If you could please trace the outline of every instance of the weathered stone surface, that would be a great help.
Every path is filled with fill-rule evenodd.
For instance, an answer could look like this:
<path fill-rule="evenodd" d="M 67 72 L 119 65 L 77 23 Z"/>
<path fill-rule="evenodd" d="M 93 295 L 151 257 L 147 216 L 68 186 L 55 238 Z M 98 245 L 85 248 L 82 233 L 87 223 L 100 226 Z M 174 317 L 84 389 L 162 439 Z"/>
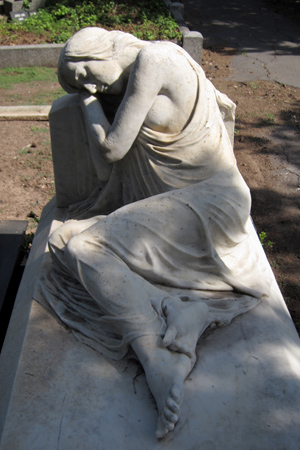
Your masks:
<path fill-rule="evenodd" d="M 53 154 L 57 207 L 65 207 L 84 199 L 93 191 L 99 183 L 96 175 L 96 171 L 91 161 L 89 149 L 89 140 L 84 125 L 84 118 L 79 103 L 79 99 L 76 94 L 59 98 L 53 105 L 50 116 L 50 127 L 52 147 L 54 149 Z"/>
<path fill-rule="evenodd" d="M 30 106 L 0 106 L 0 121 L 13 120 L 44 120 L 44 121 L 48 120 L 49 113 L 51 108 L 50 106 L 44 106 L 32 105 Z"/>
<path fill-rule="evenodd" d="M 46 0 L 31 0 L 30 7 L 31 10 L 37 10 L 37 9 L 45 7 L 46 4 Z"/>
<path fill-rule="evenodd" d="M 196 31 L 190 31 L 187 33 L 183 32 L 183 47 L 192 57 L 198 64 L 201 64 L 203 45 L 203 37 L 201 33 Z"/>
<path fill-rule="evenodd" d="M 186 383 L 186 391 L 180 419 L 174 432 L 161 441 L 156 440 L 153 433 L 156 422 L 156 411 L 144 377 L 135 361 L 111 362 L 77 340 L 64 327 L 39 305 L 31 302 L 34 282 L 45 259 L 43 255 L 54 211 L 53 204 L 44 213 L 20 290 L 6 343 L 0 358 L 0 422 L 4 427 L 0 446 L 1 450 L 35 450 L 57 448 L 67 450 L 96 448 L 106 450 L 121 448 L 125 450 L 156 449 L 188 450 L 192 448 L 204 450 L 250 450 L 299 449 L 300 442 L 299 395 L 299 340 L 274 278 L 270 298 L 245 315 L 237 317 L 230 326 L 210 332 L 197 346 L 198 363 Z"/>
<path fill-rule="evenodd" d="M 21 22 L 28 18 L 29 17 L 29 13 L 27 11 L 23 11 L 21 10 L 19 11 L 12 11 L 9 13 L 10 19 L 14 21 Z"/>
<path fill-rule="evenodd" d="M 0 68 L 9 67 L 28 67 L 32 66 L 51 67 L 56 67 L 63 44 L 41 44 L 39 45 L 30 45 L 8 46 L 1 46 L 0 51 Z"/>

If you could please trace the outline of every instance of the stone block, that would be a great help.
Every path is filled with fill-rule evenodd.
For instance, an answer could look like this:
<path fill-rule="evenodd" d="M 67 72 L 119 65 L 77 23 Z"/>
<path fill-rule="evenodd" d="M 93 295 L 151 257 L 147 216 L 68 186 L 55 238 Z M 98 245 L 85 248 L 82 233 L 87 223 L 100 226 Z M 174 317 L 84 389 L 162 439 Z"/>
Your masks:
<path fill-rule="evenodd" d="M 89 144 L 89 140 L 84 125 L 84 118 L 79 103 L 77 94 L 65 96 L 55 101 L 50 113 L 50 127 L 56 189 L 57 207 L 64 207 L 84 199 L 99 185 L 99 180 L 90 157 Z M 99 176 L 101 180 L 101 174 Z"/>
<path fill-rule="evenodd" d="M 184 32 L 186 30 L 182 30 L 183 32 L 183 47 L 192 57 L 200 66 L 201 64 L 203 45 L 203 37 L 201 33 L 196 31 L 192 31 Z"/>
<path fill-rule="evenodd" d="M 8 46 L 0 46 L 0 68 L 9 67 L 29 67 L 33 66 L 50 67 L 57 67 L 59 57 L 63 44 L 41 44 L 37 45 L 30 45 Z"/>
<path fill-rule="evenodd" d="M 184 12 L 184 7 L 182 3 L 178 2 L 175 2 L 170 4 L 170 10 L 171 14 L 176 21 L 178 25 L 183 25 L 185 24 L 183 16 Z"/>
<path fill-rule="evenodd" d="M 8 15 L 7 16 L 11 13 L 9 12 L 17 12 L 22 10 L 23 4 L 23 0 L 17 1 L 19 0 L 4 0 L 4 14 Z"/>
<path fill-rule="evenodd" d="M 30 9 L 33 10 L 37 10 L 37 9 L 45 7 L 46 3 L 46 0 L 32 0 L 30 4 Z"/>
<path fill-rule="evenodd" d="M 25 20 L 29 17 L 29 12 L 27 11 L 21 10 L 19 11 L 11 11 L 9 14 L 10 18 L 12 21 L 16 21 L 21 22 Z"/>

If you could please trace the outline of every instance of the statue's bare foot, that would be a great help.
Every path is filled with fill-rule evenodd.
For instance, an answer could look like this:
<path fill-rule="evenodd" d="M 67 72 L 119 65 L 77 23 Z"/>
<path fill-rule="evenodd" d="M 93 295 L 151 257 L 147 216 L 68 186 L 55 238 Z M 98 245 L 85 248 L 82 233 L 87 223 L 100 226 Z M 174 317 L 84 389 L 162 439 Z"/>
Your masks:
<path fill-rule="evenodd" d="M 163 309 L 167 324 L 167 330 L 161 344 L 173 351 L 183 353 L 190 357 L 194 363 L 195 361 L 195 349 L 200 336 L 209 324 L 208 321 L 208 315 L 209 311 L 207 305 L 203 302 L 197 302 L 187 301 L 185 302 L 174 296 L 165 298 L 163 302 Z"/>
<path fill-rule="evenodd" d="M 192 369 L 192 363 L 190 358 L 183 354 L 173 352 L 161 346 L 161 342 L 157 343 L 157 336 L 144 336 L 135 340 L 132 345 L 138 356 L 144 368 L 148 385 L 155 399 L 158 409 L 158 419 L 156 433 L 156 437 L 159 439 L 165 436 L 169 431 L 173 430 L 179 418 L 181 401 L 183 397 L 184 381 Z M 160 342 L 162 338 L 158 338 Z"/>
<path fill-rule="evenodd" d="M 184 381 L 191 369 L 191 360 L 185 355 L 171 352 L 167 349 L 160 348 L 157 352 L 157 360 L 144 365 L 147 381 L 150 389 L 156 401 L 158 409 L 158 419 L 156 433 L 156 438 L 163 438 L 168 432 L 173 430 L 179 418 L 181 401 L 183 397 Z"/>

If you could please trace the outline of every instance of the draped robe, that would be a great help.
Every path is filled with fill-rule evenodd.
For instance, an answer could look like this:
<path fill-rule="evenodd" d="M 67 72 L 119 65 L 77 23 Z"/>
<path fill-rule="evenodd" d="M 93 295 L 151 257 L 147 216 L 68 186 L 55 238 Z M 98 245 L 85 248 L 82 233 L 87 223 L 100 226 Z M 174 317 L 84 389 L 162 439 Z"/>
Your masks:
<path fill-rule="evenodd" d="M 123 261 L 135 274 L 161 291 L 161 301 L 167 292 L 195 301 L 206 301 L 210 311 L 210 321 L 226 325 L 236 316 L 253 308 L 269 290 L 269 280 L 265 278 L 257 264 L 258 256 L 253 248 L 253 228 L 250 217 L 251 200 L 249 190 L 237 168 L 231 143 L 224 122 L 224 109 L 229 116 L 234 105 L 213 87 L 202 70 L 184 51 L 180 49 L 197 75 L 198 90 L 194 108 L 189 121 L 181 132 L 173 134 L 161 133 L 143 125 L 132 147 L 122 160 L 114 163 L 110 177 L 101 192 L 70 208 L 72 215 L 102 216 L 86 222 L 82 229 L 89 229 L 91 249 L 95 250 L 97 246 L 102 245 Z M 126 333 L 118 333 L 118 321 L 122 321 L 122 317 L 109 317 L 101 311 L 101 301 L 95 301 L 85 290 L 79 280 L 74 280 L 68 270 L 61 270 L 61 265 L 54 255 L 54 264 L 57 270 L 47 270 L 37 289 L 37 298 L 44 297 L 64 323 L 70 327 L 78 338 L 111 357 L 118 359 L 125 355 L 132 339 L 143 334 L 143 323 Z M 67 242 L 72 233 L 72 223 L 76 231 L 75 222 L 69 221 L 56 232 L 56 239 Z M 63 245 L 60 250 L 63 256 Z"/>

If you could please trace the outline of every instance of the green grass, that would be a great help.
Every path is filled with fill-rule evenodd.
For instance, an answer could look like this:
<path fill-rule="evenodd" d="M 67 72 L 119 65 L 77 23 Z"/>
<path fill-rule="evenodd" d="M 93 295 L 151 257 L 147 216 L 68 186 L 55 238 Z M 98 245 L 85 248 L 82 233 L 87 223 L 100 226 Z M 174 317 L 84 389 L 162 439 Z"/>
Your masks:
<path fill-rule="evenodd" d="M 20 150 L 19 149 L 19 154 L 22 155 L 28 154 L 31 153 L 31 146 L 30 144 L 24 147 Z"/>
<path fill-rule="evenodd" d="M 48 0 L 46 8 L 39 10 L 37 14 L 30 17 L 23 22 L 18 23 L 14 22 L 6 23 L 4 20 L 0 21 L 0 36 L 10 36 L 15 37 L 18 32 L 32 32 L 45 38 L 47 42 L 60 43 L 64 42 L 76 32 L 82 28 L 89 26 L 99 26 L 109 30 L 116 29 L 131 33 L 137 37 L 144 40 L 181 39 L 181 35 L 175 20 L 170 15 L 162 0 L 118 0 L 114 1 L 98 0 Z"/>
<path fill-rule="evenodd" d="M 65 92 L 59 85 L 57 79 L 56 69 L 52 68 L 38 67 L 26 67 L 16 68 L 10 67 L 8 68 L 0 69 L 0 88 L 3 89 L 2 94 L 5 101 L 15 105 L 20 105 L 24 104 L 29 105 L 46 105 L 52 104 L 54 100 L 66 94 Z M 23 96 L 14 92 L 14 87 L 17 85 L 24 85 L 25 92 L 27 90 L 32 91 L 30 96 Z M 36 82 L 41 84 L 40 88 L 38 92 L 34 91 Z M 51 89 L 49 86 L 50 83 Z"/>
<path fill-rule="evenodd" d="M 9 67 L 0 69 L 0 88 L 8 89 L 12 89 L 14 84 L 22 84 L 29 81 L 31 82 L 57 82 L 57 78 L 56 69 L 51 68 L 39 67 L 24 67 L 18 68 Z"/>
<path fill-rule="evenodd" d="M 30 128 L 33 133 L 39 133 L 48 132 L 48 128 L 44 127 L 36 126 L 31 126 Z"/>
<path fill-rule="evenodd" d="M 267 120 L 272 124 L 275 122 L 275 118 L 274 114 L 267 114 L 265 115 Z"/>
<path fill-rule="evenodd" d="M 253 90 L 257 90 L 259 88 L 259 84 L 258 83 L 250 82 L 249 81 L 249 85 Z"/>
<path fill-rule="evenodd" d="M 51 93 L 52 92 L 42 92 L 34 95 L 31 100 L 32 104 L 39 105 L 44 105 L 48 104 L 48 105 L 53 103 L 53 101 L 60 97 L 64 95 L 66 95 L 66 93 L 62 88 L 58 88 L 58 89 Z"/>

